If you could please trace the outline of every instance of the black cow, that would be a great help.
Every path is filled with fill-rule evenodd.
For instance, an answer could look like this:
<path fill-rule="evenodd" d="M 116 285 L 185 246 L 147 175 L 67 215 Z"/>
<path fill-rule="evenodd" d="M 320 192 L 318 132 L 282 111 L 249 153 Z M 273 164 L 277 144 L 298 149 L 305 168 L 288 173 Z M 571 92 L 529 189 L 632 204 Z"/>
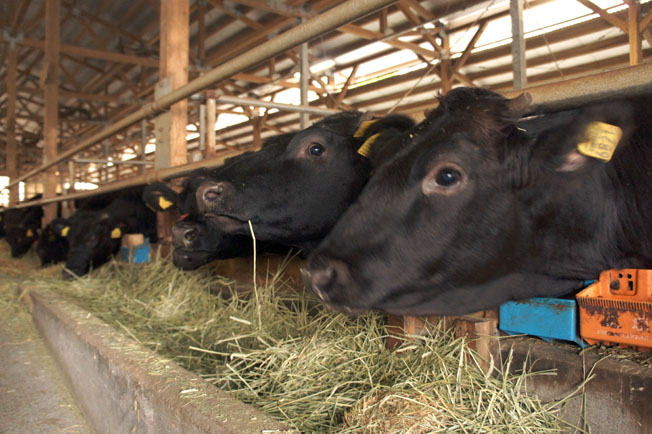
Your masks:
<path fill-rule="evenodd" d="M 213 260 L 243 257 L 253 255 L 253 241 L 249 233 L 245 234 L 229 234 L 221 230 L 220 226 L 209 222 L 198 211 L 196 197 L 196 192 L 200 184 L 210 177 L 215 177 L 222 170 L 242 158 L 247 158 L 248 152 L 225 160 L 224 165 L 213 169 L 198 169 L 189 174 L 183 182 L 181 192 L 177 193 L 164 183 L 156 182 L 146 187 L 143 194 L 143 200 L 154 210 L 160 212 L 175 210 L 181 213 L 179 220 L 173 225 L 173 262 L 176 267 L 185 270 L 193 270 Z M 260 242 L 257 246 L 257 252 L 278 253 L 288 253 L 288 248 L 274 243 Z M 288 133 L 273 136 L 265 140 L 262 147 L 275 146 L 288 143 L 295 133 Z"/>
<path fill-rule="evenodd" d="M 4 214 L 4 227 L 6 234 L 6 239 L 10 246 L 12 257 L 20 257 L 24 255 L 38 238 L 43 212 L 42 207 L 38 206 L 30 206 L 22 208 L 11 208 L 6 210 Z M 38 194 L 27 200 L 32 201 L 42 198 L 42 194 Z"/>
<path fill-rule="evenodd" d="M 482 89 L 458 88 L 446 95 L 427 119 L 408 134 L 413 143 L 375 174 L 357 201 L 339 221 L 330 234 L 308 260 L 304 276 L 325 302 L 348 313 L 372 309 L 410 315 L 461 314 L 497 306 L 506 300 L 538 296 L 559 296 L 570 293 L 581 280 L 597 278 L 601 270 L 616 268 L 651 268 L 652 260 L 652 98 L 617 100 L 519 122 L 520 104 L 528 99 L 526 94 L 512 101 Z M 597 150 L 601 159 L 609 141 L 617 143 L 611 126 L 618 126 L 624 134 L 609 162 L 586 155 L 589 147 Z"/>
<path fill-rule="evenodd" d="M 230 236 L 222 233 L 216 225 L 209 225 L 197 211 L 195 195 L 198 186 L 206 179 L 209 169 L 198 169 L 189 174 L 184 181 L 180 194 L 173 190 L 164 183 L 156 182 L 149 185 L 144 189 L 143 200 L 154 210 L 160 212 L 176 210 L 182 214 L 173 227 L 173 262 L 176 267 L 185 270 L 193 270 L 213 260 L 249 256 L 253 250 L 251 237 L 240 235 Z"/>
<path fill-rule="evenodd" d="M 219 227 L 222 232 L 234 235 L 247 236 L 250 232 L 249 222 L 251 222 L 257 240 L 296 247 L 309 252 L 326 235 L 339 217 L 355 199 L 368 179 L 374 160 L 382 153 L 372 145 L 371 161 L 357 152 L 364 143 L 370 144 L 380 132 L 387 135 L 410 128 L 414 123 L 410 118 L 399 115 L 388 116 L 371 124 L 365 122 L 371 118 L 355 110 L 327 116 L 310 127 L 293 135 L 290 140 L 277 140 L 268 143 L 258 151 L 242 154 L 209 176 L 210 180 L 204 182 L 197 191 L 197 204 L 208 222 Z"/>
<path fill-rule="evenodd" d="M 65 219 L 58 217 L 43 228 L 39 237 L 36 247 L 37 254 L 41 261 L 42 266 L 53 264 L 66 260 L 69 248 L 67 236 L 62 235 L 62 231 L 66 226 L 70 226 L 72 221 L 77 221 L 85 215 L 82 211 L 98 211 L 104 208 L 119 197 L 122 192 L 111 192 L 103 194 L 75 200 L 75 207 L 77 211 L 69 218 Z M 63 232 L 67 235 L 67 231 Z"/>
<path fill-rule="evenodd" d="M 121 195 L 105 208 L 99 211 L 79 210 L 68 221 L 62 221 L 57 224 L 57 233 L 68 238 L 69 250 L 66 260 L 65 270 L 63 270 L 64 277 L 69 277 L 71 273 L 78 276 L 84 276 L 91 267 L 95 268 L 107 262 L 113 254 L 117 253 L 120 247 L 122 235 L 128 233 L 142 233 L 152 241 L 156 239 L 155 214 L 145 206 L 142 200 L 142 187 L 121 191 Z"/>
<path fill-rule="evenodd" d="M 0 207 L 0 238 L 4 238 L 6 234 L 4 226 L 4 221 L 6 209 L 4 207 Z"/>

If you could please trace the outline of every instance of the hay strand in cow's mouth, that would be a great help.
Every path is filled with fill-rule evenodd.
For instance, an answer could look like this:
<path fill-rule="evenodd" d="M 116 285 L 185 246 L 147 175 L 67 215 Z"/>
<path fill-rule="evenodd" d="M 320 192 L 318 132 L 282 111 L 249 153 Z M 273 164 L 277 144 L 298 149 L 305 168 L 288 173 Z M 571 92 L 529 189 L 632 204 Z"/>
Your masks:
<path fill-rule="evenodd" d="M 160 258 L 147 265 L 110 263 L 79 280 L 62 281 L 57 273 L 42 274 L 28 283 L 34 287 L 58 292 L 139 341 L 144 345 L 168 357 L 243 401 L 303 432 L 387 433 L 396 432 L 557 432 L 568 427 L 557 417 L 559 403 L 542 403 L 525 392 L 525 383 L 531 374 L 510 375 L 506 365 L 498 365 L 494 375 L 485 375 L 473 361 L 478 356 L 449 332 L 434 326 L 432 336 L 413 336 L 396 351 L 389 351 L 385 344 L 387 333 L 384 316 L 374 311 L 353 319 L 327 310 L 312 294 L 293 292 L 282 272 L 274 270 L 265 284 L 258 284 L 256 298 L 250 285 L 243 287 L 217 274 L 210 266 L 191 272 L 181 272 Z"/>

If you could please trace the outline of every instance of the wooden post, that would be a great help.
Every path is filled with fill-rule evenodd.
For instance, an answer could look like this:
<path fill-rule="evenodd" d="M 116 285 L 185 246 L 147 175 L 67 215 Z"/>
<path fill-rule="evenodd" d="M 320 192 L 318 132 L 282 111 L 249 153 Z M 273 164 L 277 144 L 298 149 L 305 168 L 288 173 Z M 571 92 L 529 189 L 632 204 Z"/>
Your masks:
<path fill-rule="evenodd" d="M 310 73 L 309 66 L 308 43 L 304 43 L 299 46 L 300 80 L 300 103 L 303 107 L 308 105 L 308 93 L 309 77 Z M 308 125 L 308 119 L 309 117 L 307 113 L 301 112 L 300 115 L 300 129 L 305 129 Z"/>
<path fill-rule="evenodd" d="M 490 318 L 480 318 L 468 316 L 464 316 L 459 318 L 455 325 L 455 337 L 465 337 L 469 339 L 468 347 L 476 351 L 481 358 L 479 362 L 479 366 L 485 373 L 489 373 L 489 369 L 492 364 L 491 361 L 492 355 L 491 346 L 497 342 L 495 338 L 497 331 L 497 320 Z"/>
<path fill-rule="evenodd" d="M 513 67 L 513 85 L 514 89 L 522 89 L 527 86 L 525 44 L 524 40 L 523 21 L 523 0 L 510 0 L 510 11 L 512 26 L 512 44 L 511 48 Z"/>
<path fill-rule="evenodd" d="M 58 97 L 59 75 L 60 29 L 60 16 L 61 0 L 46 1 L 46 24 L 45 55 L 44 68 L 42 72 L 42 83 L 44 87 L 44 125 L 43 129 L 44 135 L 44 162 L 48 162 L 57 158 L 58 130 Z M 57 178 L 55 165 L 44 172 L 44 198 L 54 197 L 56 193 Z M 44 214 L 43 221 L 45 225 L 56 217 L 57 204 L 43 205 Z"/>
<path fill-rule="evenodd" d="M 256 148 L 260 146 L 262 142 L 261 139 L 261 134 L 262 118 L 258 116 L 254 116 L 252 124 L 253 124 L 253 144 Z"/>
<path fill-rule="evenodd" d="M 630 65 L 632 66 L 640 64 L 642 59 L 642 42 L 641 33 L 639 27 L 639 9 L 640 7 L 637 0 L 630 0 L 625 3 L 628 3 L 628 31 L 630 54 Z"/>
<path fill-rule="evenodd" d="M 140 161 L 144 161 L 146 156 L 147 134 L 147 119 L 143 119 L 141 122 L 141 139 L 140 146 L 138 150 L 138 158 Z M 146 171 L 146 166 L 142 164 L 140 171 L 143 176 Z"/>
<path fill-rule="evenodd" d="M 170 92 L 188 83 L 189 43 L 189 0 L 162 0 L 161 4 L 160 47 L 160 78 L 169 77 L 170 83 Z M 158 168 L 176 166 L 187 163 L 186 127 L 187 123 L 187 100 L 183 100 L 170 107 L 169 140 L 169 161 L 160 161 Z M 165 143 L 159 144 L 157 139 L 157 148 Z"/>
<path fill-rule="evenodd" d="M 160 11 L 160 82 L 156 89 L 157 98 L 188 83 L 189 45 L 189 0 L 162 0 Z M 158 169 L 187 164 L 187 152 L 186 131 L 188 104 L 186 99 L 171 105 L 169 112 L 159 116 L 156 120 L 156 131 L 157 145 L 155 163 L 155 168 Z M 168 212 L 157 214 L 157 229 L 163 255 L 169 255 L 172 236 L 171 228 L 177 217 Z"/>
<path fill-rule="evenodd" d="M 198 14 L 197 23 L 198 27 L 197 34 L 197 49 L 198 51 L 197 56 L 199 60 L 201 66 L 205 66 L 206 56 L 205 44 L 206 36 L 206 28 L 205 21 L 206 7 L 204 2 L 200 1 L 198 5 Z"/>
<path fill-rule="evenodd" d="M 6 142 L 6 166 L 11 182 L 18 175 L 17 166 L 16 120 L 16 90 L 17 84 L 16 79 L 17 51 L 14 43 L 10 43 L 8 51 L 7 82 L 7 97 Z M 15 205 L 18 201 L 18 184 L 9 189 L 9 205 Z"/>
<path fill-rule="evenodd" d="M 450 39 L 447 30 L 442 30 L 441 34 L 442 42 L 442 47 L 440 68 L 441 88 L 441 93 L 444 95 L 450 91 L 452 87 L 451 67 L 450 52 Z"/>
<path fill-rule="evenodd" d="M 215 154 L 216 138 L 216 133 L 215 129 L 217 120 L 216 115 L 216 96 L 214 91 L 208 91 L 205 93 L 206 103 L 206 141 L 205 158 L 209 158 Z"/>

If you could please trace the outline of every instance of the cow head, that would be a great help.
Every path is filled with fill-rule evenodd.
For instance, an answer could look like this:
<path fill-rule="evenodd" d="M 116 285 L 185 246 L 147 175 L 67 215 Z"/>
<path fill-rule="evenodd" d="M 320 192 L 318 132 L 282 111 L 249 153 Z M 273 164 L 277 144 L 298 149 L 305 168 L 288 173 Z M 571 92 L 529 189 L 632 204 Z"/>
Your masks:
<path fill-rule="evenodd" d="M 10 246 L 12 257 L 21 257 L 29 250 L 33 243 L 37 241 L 39 234 L 43 212 L 42 208 L 38 206 L 31 206 L 24 208 L 15 208 L 6 210 L 4 214 L 4 226 L 6 234 L 6 239 Z M 42 195 L 38 195 L 29 199 L 30 201 L 40 199 Z"/>
<path fill-rule="evenodd" d="M 69 220 L 62 218 L 56 218 L 49 223 L 43 230 L 39 237 L 36 248 L 38 256 L 41 260 L 41 265 L 43 266 L 63 261 L 67 258 L 68 246 L 67 231 L 62 229 L 70 225 Z"/>
<path fill-rule="evenodd" d="M 10 228 L 7 232 L 6 239 L 10 246 L 12 256 L 17 258 L 23 256 L 29 250 L 32 245 L 39 237 L 39 230 L 38 226 L 32 225 L 26 226 L 22 225 L 20 226 Z"/>
<path fill-rule="evenodd" d="M 343 112 L 328 117 L 295 134 L 270 138 L 259 151 L 241 155 L 229 162 L 197 190 L 197 203 L 207 220 L 220 226 L 225 233 L 244 235 L 250 234 L 249 222 L 251 222 L 256 239 L 294 246 L 309 250 L 325 235 L 348 206 L 354 201 L 368 178 L 371 167 L 368 160 L 357 152 L 366 140 L 375 134 L 374 128 L 360 128 L 370 117 L 358 112 Z M 413 124 L 409 119 L 402 117 L 400 126 Z"/>
<path fill-rule="evenodd" d="M 148 206 L 157 212 L 176 211 L 180 212 L 181 216 L 173 226 L 172 231 L 173 236 L 172 243 L 174 248 L 173 262 L 176 267 L 185 270 L 193 270 L 213 260 L 250 255 L 252 248 L 251 238 L 237 235 L 228 235 L 223 233 L 217 225 L 209 224 L 197 211 L 195 193 L 199 185 L 206 180 L 208 169 L 198 169 L 187 176 L 182 185 L 181 192 L 177 192 L 164 183 L 156 182 L 149 185 L 144 190 L 143 199 Z"/>
<path fill-rule="evenodd" d="M 585 140 L 587 124 L 603 116 L 605 110 L 581 110 L 550 116 L 542 116 L 523 122 L 517 121 L 527 96 L 511 100 L 481 89 L 459 88 L 442 98 L 439 107 L 409 134 L 411 145 L 379 169 L 367 185 L 356 203 L 349 209 L 314 253 L 309 257 L 304 275 L 310 286 L 329 304 L 348 312 L 378 308 L 392 313 L 419 315 L 467 313 L 496 306 L 506 300 L 540 295 L 555 296 L 572 291 L 577 281 L 591 277 L 608 264 L 596 249 L 613 241 L 613 228 L 599 226 L 603 215 L 614 216 L 614 202 L 599 190 L 609 182 L 602 172 L 606 164 L 577 152 L 578 144 Z M 623 125 L 631 112 L 617 115 L 607 122 Z M 596 231 L 606 231 L 606 235 L 598 241 Z"/>
<path fill-rule="evenodd" d="M 57 234 L 68 239 L 69 249 L 63 274 L 67 279 L 73 275 L 80 277 L 88 273 L 91 268 L 96 268 L 107 262 L 113 255 L 119 251 L 122 236 L 125 232 L 127 224 L 123 221 L 112 218 L 103 212 L 88 211 L 77 217 L 75 222 L 61 227 Z"/>

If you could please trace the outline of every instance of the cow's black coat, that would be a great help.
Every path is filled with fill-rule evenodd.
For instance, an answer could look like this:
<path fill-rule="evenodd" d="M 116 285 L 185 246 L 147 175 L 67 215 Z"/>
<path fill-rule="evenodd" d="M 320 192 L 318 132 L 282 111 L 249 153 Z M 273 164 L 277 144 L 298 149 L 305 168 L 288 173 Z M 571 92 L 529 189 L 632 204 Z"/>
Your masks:
<path fill-rule="evenodd" d="M 3 217 L 4 228 L 6 233 L 5 237 L 11 248 L 11 253 L 13 257 L 20 257 L 24 255 L 38 238 L 38 234 L 41 227 L 41 220 L 43 216 L 43 211 L 41 206 L 30 206 L 23 208 L 11 208 L 6 210 Z M 41 199 L 43 195 L 39 194 L 27 200 L 30 201 Z"/>
<path fill-rule="evenodd" d="M 121 241 L 120 236 L 127 233 L 142 233 L 152 241 L 156 239 L 155 214 L 145 206 L 142 200 L 142 187 L 122 191 L 120 196 L 100 211 L 78 210 L 69 221 L 62 223 L 69 228 L 67 235 L 69 246 L 69 250 L 66 260 L 66 269 L 63 276 L 68 276 L 69 272 L 79 276 L 85 275 L 91 267 L 95 268 L 105 263 L 119 250 Z"/>
<path fill-rule="evenodd" d="M 181 213 L 179 220 L 173 225 L 173 262 L 176 267 L 185 270 L 193 270 L 213 260 L 249 256 L 253 250 L 251 237 L 241 235 L 228 235 L 220 231 L 218 226 L 209 224 L 197 210 L 195 195 L 198 186 L 206 179 L 209 169 L 198 169 L 189 174 L 183 182 L 181 192 L 177 193 L 164 183 L 156 182 L 149 185 L 144 189 L 143 200 L 154 210 L 160 212 L 175 210 Z"/>
<path fill-rule="evenodd" d="M 80 217 L 84 215 L 84 211 L 98 211 L 105 208 L 115 200 L 123 193 L 117 191 L 75 200 L 75 205 L 76 211 L 72 216 L 67 219 L 59 217 L 50 222 L 40 233 L 36 247 L 37 254 L 41 261 L 42 266 L 61 262 L 66 260 L 69 248 L 68 238 L 61 235 L 61 232 L 64 227 L 69 226 L 74 222 L 78 221 Z"/>
<path fill-rule="evenodd" d="M 518 122 L 517 102 L 480 89 L 459 88 L 442 98 L 439 107 L 407 135 L 412 145 L 382 167 L 365 188 L 357 203 L 351 207 L 308 261 L 306 276 L 317 293 L 328 303 L 349 313 L 370 308 L 411 315 L 460 314 L 496 306 L 507 300 L 541 296 L 558 296 L 570 293 L 580 280 L 597 278 L 601 270 L 620 267 L 652 268 L 652 102 L 651 98 L 614 101 Z M 577 144 L 582 140 L 588 122 L 599 121 L 622 127 L 624 134 L 612 160 L 608 164 L 578 153 Z"/>
<path fill-rule="evenodd" d="M 309 252 L 327 234 L 339 217 L 356 198 L 367 180 L 374 162 L 381 153 L 372 146 L 373 154 L 369 160 L 356 152 L 366 139 L 381 131 L 386 135 L 413 127 L 413 121 L 405 116 L 394 115 L 379 120 L 358 137 L 353 137 L 367 117 L 356 110 L 332 115 L 295 134 L 287 141 L 283 137 L 267 142 L 259 151 L 243 154 L 210 175 L 197 191 L 197 202 L 207 221 L 218 226 L 225 233 L 246 236 L 250 233 L 249 220 L 252 225 L 257 240 L 297 247 Z"/>

